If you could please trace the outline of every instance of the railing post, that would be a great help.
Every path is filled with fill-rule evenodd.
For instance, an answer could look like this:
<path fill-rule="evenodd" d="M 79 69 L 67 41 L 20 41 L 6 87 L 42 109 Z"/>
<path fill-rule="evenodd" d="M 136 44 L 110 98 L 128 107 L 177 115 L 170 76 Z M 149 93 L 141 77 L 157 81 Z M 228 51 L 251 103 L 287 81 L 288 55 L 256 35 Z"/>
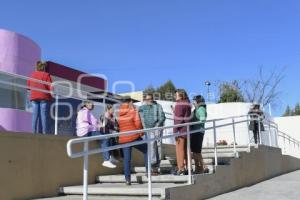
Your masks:
<path fill-rule="evenodd" d="M 268 123 L 269 127 L 269 131 L 268 135 L 269 139 L 269 146 L 272 146 L 271 135 L 271 127 L 270 120 L 268 120 L 269 124 Z"/>
<path fill-rule="evenodd" d="M 55 98 L 55 135 L 58 135 L 58 109 L 59 97 L 56 93 Z"/>
<path fill-rule="evenodd" d="M 213 125 L 214 139 L 214 149 L 215 163 L 215 169 L 218 165 L 217 150 L 217 145 L 216 130 L 216 123 L 214 119 L 213 121 Z"/>
<path fill-rule="evenodd" d="M 88 155 L 89 145 L 88 141 L 85 141 L 84 144 L 84 157 L 83 174 L 83 200 L 88 200 L 88 173 L 89 163 L 89 159 Z"/>
<path fill-rule="evenodd" d="M 191 147 L 190 134 L 190 127 L 188 124 L 187 129 L 187 157 L 188 161 L 187 159 L 188 165 L 188 184 L 192 184 L 192 173 L 191 158 L 191 152 L 190 145 Z"/>
<path fill-rule="evenodd" d="M 233 117 L 232 120 L 233 133 L 234 145 L 233 143 L 235 157 L 237 157 L 236 141 L 236 133 L 235 124 L 235 120 Z"/>
<path fill-rule="evenodd" d="M 278 138 L 279 140 L 279 135 L 278 124 L 276 124 L 276 131 L 275 129 L 276 133 L 276 137 L 275 135 L 276 141 L 276 146 L 279 147 Z"/>
<path fill-rule="evenodd" d="M 250 132 L 250 128 L 249 128 L 251 121 L 251 117 L 250 119 L 249 115 L 247 115 L 247 126 L 248 134 L 249 144 L 248 145 L 250 150 L 251 144 L 251 139 Z"/>
<path fill-rule="evenodd" d="M 257 120 L 258 122 L 258 123 L 259 137 L 256 139 L 259 139 L 259 144 L 261 145 L 262 144 L 262 140 L 261 129 L 261 120 L 259 116 Z M 264 125 L 262 121 L 263 127 Z"/>
<path fill-rule="evenodd" d="M 152 178 L 151 173 L 152 169 L 151 160 L 151 151 L 152 153 L 151 145 L 151 141 L 147 141 L 147 165 L 148 181 L 148 200 L 151 200 L 152 198 Z M 150 134 L 149 132 L 146 132 L 147 140 L 151 139 Z"/>
<path fill-rule="evenodd" d="M 285 142 L 286 138 L 285 137 L 285 133 L 283 133 L 283 141 L 284 145 L 283 143 L 284 147 L 284 153 L 286 153 L 286 146 Z"/>

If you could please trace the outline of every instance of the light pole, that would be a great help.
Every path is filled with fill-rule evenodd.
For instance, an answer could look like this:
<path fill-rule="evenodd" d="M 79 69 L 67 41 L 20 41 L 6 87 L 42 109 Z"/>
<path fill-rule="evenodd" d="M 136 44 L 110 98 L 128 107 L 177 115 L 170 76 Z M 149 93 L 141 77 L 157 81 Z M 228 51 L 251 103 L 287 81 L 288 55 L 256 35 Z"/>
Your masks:
<path fill-rule="evenodd" d="M 211 82 L 210 81 L 206 81 L 205 84 L 207 88 L 207 102 L 210 102 L 210 90 Z"/>

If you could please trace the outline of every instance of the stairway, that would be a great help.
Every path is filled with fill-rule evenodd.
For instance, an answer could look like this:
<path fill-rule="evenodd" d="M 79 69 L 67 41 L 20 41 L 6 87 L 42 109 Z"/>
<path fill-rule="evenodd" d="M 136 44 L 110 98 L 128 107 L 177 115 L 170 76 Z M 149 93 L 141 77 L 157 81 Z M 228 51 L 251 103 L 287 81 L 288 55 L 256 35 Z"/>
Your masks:
<path fill-rule="evenodd" d="M 89 199 L 96 200 L 121 200 L 119 199 L 128 200 L 140 199 L 139 200 L 147 199 L 148 193 L 148 187 L 145 167 L 134 167 L 132 170 L 132 186 L 125 186 L 125 179 L 123 174 L 117 175 L 100 176 L 96 177 L 97 184 L 89 185 Z M 177 187 L 187 185 L 188 176 L 176 176 L 172 175 L 172 171 L 175 169 L 176 161 L 174 155 L 166 156 L 165 157 L 160 166 L 161 170 L 161 175 L 157 176 L 152 176 L 153 200 L 160 199 L 168 199 L 166 192 L 167 188 Z M 82 199 L 82 186 L 68 186 L 60 188 L 61 195 L 65 195 L 58 197 L 48 199 L 59 200 L 63 200 L 67 199 L 72 200 Z M 223 146 L 225 147 L 220 146 L 218 149 L 218 165 L 230 165 L 231 159 L 237 159 L 238 155 L 233 153 L 233 147 Z M 214 148 L 203 148 L 203 155 L 204 161 L 210 170 L 210 173 L 214 173 Z M 249 146 L 237 146 L 237 152 L 249 152 Z M 202 176 L 207 176 L 207 174 L 203 174 Z"/>

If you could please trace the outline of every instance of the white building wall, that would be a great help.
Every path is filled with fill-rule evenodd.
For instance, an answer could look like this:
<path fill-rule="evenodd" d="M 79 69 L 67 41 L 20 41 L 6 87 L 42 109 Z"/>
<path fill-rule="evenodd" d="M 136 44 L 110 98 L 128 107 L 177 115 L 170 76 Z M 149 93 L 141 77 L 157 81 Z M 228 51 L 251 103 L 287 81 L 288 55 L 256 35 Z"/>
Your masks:
<path fill-rule="evenodd" d="M 288 135 L 299 141 L 300 141 L 299 126 L 300 128 L 300 116 L 291 116 L 289 117 L 280 117 L 274 118 L 275 123 L 279 124 L 278 125 L 278 129 Z M 278 140 L 279 146 L 282 148 L 282 152 L 285 154 L 294 156 L 300 158 L 300 146 L 296 145 L 292 142 L 288 141 L 289 140 L 282 138 L 284 137 L 279 137 Z M 282 134 L 284 133 L 279 133 Z"/>
<path fill-rule="evenodd" d="M 229 118 L 237 116 L 243 116 L 247 115 L 252 104 L 248 103 L 222 103 L 218 104 L 208 104 L 207 107 L 208 116 L 207 120 L 209 121 L 214 119 L 218 119 Z M 254 144 L 253 133 L 248 131 L 248 123 L 246 122 L 235 124 L 236 138 L 236 143 L 239 145 L 249 145 L 249 138 L 252 144 L 253 142 Z M 217 138 L 217 142 L 221 140 L 225 140 L 229 144 L 234 144 L 233 127 L 231 124 L 230 126 L 222 127 L 216 129 Z M 171 105 L 175 106 L 175 102 L 161 101 L 157 101 L 162 105 L 167 117 L 166 121 L 165 126 L 173 125 L 173 113 L 171 107 Z M 213 146 L 214 142 L 214 133 L 212 129 L 206 131 L 204 141 L 204 146 Z M 262 140 L 262 144 L 270 145 L 269 138 L 268 126 L 266 126 L 265 131 L 261 133 Z M 271 137 L 271 143 L 274 147 L 276 143 L 276 134 L 275 130 L 272 130 L 270 135 Z M 225 119 L 227 120 L 216 121 L 216 126 L 232 123 L 232 119 Z M 243 121 L 247 120 L 247 117 L 235 118 L 235 122 Z M 162 142 L 169 144 L 174 144 L 174 139 L 168 139 Z M 164 135 L 168 135 L 173 134 L 173 129 L 169 129 L 165 131 Z M 213 127 L 213 122 L 206 122 L 206 128 Z M 267 115 L 266 118 L 270 118 Z"/>

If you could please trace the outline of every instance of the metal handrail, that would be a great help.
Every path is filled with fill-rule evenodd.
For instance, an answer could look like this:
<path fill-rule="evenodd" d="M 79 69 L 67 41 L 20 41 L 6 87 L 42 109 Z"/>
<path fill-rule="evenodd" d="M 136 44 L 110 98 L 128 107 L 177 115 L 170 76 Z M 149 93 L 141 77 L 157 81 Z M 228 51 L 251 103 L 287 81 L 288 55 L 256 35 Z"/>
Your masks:
<path fill-rule="evenodd" d="M 59 87 L 69 90 L 77 91 L 78 92 L 83 93 L 89 97 L 98 98 L 102 98 L 118 103 L 120 103 L 121 102 L 117 100 L 106 96 L 104 95 L 91 93 L 86 91 L 80 90 L 76 88 L 72 87 L 70 87 L 60 84 L 61 81 L 51 83 L 44 81 L 21 75 L 2 71 L 0 73 L 6 75 L 10 77 L 21 79 L 25 81 L 29 81 L 28 80 L 32 81 L 36 83 L 40 83 L 48 86 L 52 86 L 59 85 Z M 54 91 L 43 90 L 35 87 L 28 87 L 27 85 L 17 84 L 19 83 L 14 83 L 7 81 L 0 80 L 0 84 L 1 83 L 12 86 L 23 88 L 23 89 L 34 90 L 50 94 L 54 96 L 55 95 L 57 95 L 65 97 L 72 98 L 80 100 L 86 100 L 86 99 L 73 96 L 70 97 L 66 95 L 58 94 Z"/>
<path fill-rule="evenodd" d="M 56 103 L 55 110 L 56 108 L 55 117 L 55 135 L 58 135 L 58 106 L 59 98 L 61 97 L 74 99 L 84 101 L 91 97 L 95 98 L 99 98 L 103 99 L 103 103 L 105 104 L 107 99 L 108 100 L 109 100 L 116 103 L 120 103 L 120 101 L 100 94 L 94 94 L 89 92 L 83 91 L 73 87 L 68 87 L 64 85 L 60 84 L 56 82 L 51 83 L 36 79 L 35 79 L 21 75 L 1 71 L 0 74 L 5 75 L 9 78 L 16 78 L 27 82 L 29 80 L 34 82 L 39 83 L 52 87 L 56 85 L 59 85 L 59 87 L 66 89 L 69 91 L 72 91 L 71 96 L 70 95 L 66 95 L 60 94 L 61 93 L 55 91 L 55 87 L 51 90 L 46 90 L 34 87 L 30 87 L 25 83 L 26 84 L 21 84 L 14 82 L 4 80 L 0 80 L 0 83 L 11 86 L 24 89 L 37 91 L 45 93 L 55 97 L 55 105 Z M 75 96 L 74 93 L 77 92 L 77 94 L 82 94 L 86 95 L 85 98 L 80 97 L 80 95 Z"/>
<path fill-rule="evenodd" d="M 159 140 L 170 138 L 174 138 L 180 136 L 187 136 L 187 152 L 190 152 L 190 135 L 199 132 L 199 130 L 190 131 L 190 126 L 204 123 L 203 122 L 192 122 L 181 124 L 169 126 L 160 127 L 144 129 L 115 133 L 111 134 L 88 137 L 78 138 L 72 139 L 67 142 L 67 153 L 69 157 L 74 158 L 84 157 L 84 161 L 83 186 L 83 199 L 86 200 L 88 199 L 88 156 L 113 150 L 128 147 L 144 144 L 148 144 L 148 150 L 147 154 L 148 158 L 148 198 L 151 199 L 152 197 L 151 165 L 150 159 L 151 151 L 151 147 L 150 143 L 154 141 Z M 112 146 L 105 148 L 89 149 L 89 143 L 94 141 L 118 137 L 118 136 L 123 135 L 129 135 L 144 132 L 147 136 L 151 132 L 164 130 L 178 127 L 187 127 L 187 132 L 183 133 L 174 133 L 171 135 L 164 135 L 153 138 L 146 137 L 146 139 L 129 143 Z M 234 140 L 233 149 L 235 155 L 238 156 L 236 147 L 235 126 L 241 123 L 247 123 L 249 138 L 249 147 L 251 146 L 249 124 L 252 121 L 261 121 L 261 117 L 257 115 L 255 120 L 250 118 L 254 115 L 242 115 L 240 116 L 236 116 L 217 119 L 209 120 L 208 119 L 205 123 L 213 123 L 213 125 L 205 128 L 205 131 L 213 130 L 214 144 L 214 151 L 215 167 L 219 166 L 218 165 L 218 156 L 217 149 L 218 147 L 216 139 L 216 129 L 229 126 L 233 126 L 233 136 Z M 280 135 L 278 129 L 278 125 L 270 120 L 264 120 L 264 122 L 268 122 L 269 130 L 269 145 L 272 146 L 271 137 L 271 127 L 275 128 L 276 132 L 275 139 Z M 188 183 L 192 184 L 193 182 L 191 170 L 191 160 L 190 153 L 188 153 Z M 72 149 L 73 145 L 82 143 L 84 146 L 84 150 L 81 152 L 73 152 Z M 216 121 L 217 122 L 223 121 L 231 119 L 233 120 L 229 123 L 225 123 L 220 125 L 216 125 Z M 235 121 L 238 119 L 247 117 L 247 120 L 243 120 Z M 276 140 L 275 146 L 278 146 L 278 141 Z"/>
<path fill-rule="evenodd" d="M 92 142 L 98 140 L 102 140 L 106 139 L 115 138 L 119 136 L 130 135 L 143 132 L 147 133 L 148 132 L 161 131 L 165 129 L 175 128 L 180 127 L 186 127 L 201 124 L 204 122 L 189 122 L 191 123 L 187 123 L 176 125 L 168 126 L 152 128 L 142 129 L 131 131 L 121 132 L 109 134 L 94 136 L 90 137 L 86 137 L 71 139 L 67 142 L 67 153 L 69 157 L 74 158 L 82 157 L 85 153 L 85 152 L 78 153 L 73 153 L 72 149 L 72 145 L 87 142 Z M 180 136 L 184 136 L 188 134 L 187 132 L 183 132 L 185 133 L 175 133 L 172 135 L 163 136 L 152 139 L 149 139 L 141 141 L 130 143 L 129 144 L 131 145 L 124 144 L 120 145 L 116 145 L 102 149 L 101 148 L 95 151 L 86 153 L 89 155 L 91 155 L 108 151 L 119 149 L 124 147 L 135 146 L 139 144 L 142 144 L 162 139 L 166 139 Z M 232 123 L 227 123 L 225 124 L 212 126 L 212 127 L 205 128 L 205 131 L 214 129 L 214 127 L 216 128 L 220 128 L 232 125 Z M 244 121 L 235 121 L 235 124 L 238 124 L 243 123 L 248 121 L 246 120 L 242 120 Z M 189 135 L 190 134 L 197 133 L 200 131 L 198 130 L 193 130 L 195 131 L 189 131 Z M 214 122 L 224 120 L 222 119 L 218 119 L 214 120 L 210 120 L 209 122 Z"/>
<path fill-rule="evenodd" d="M 187 151 L 190 151 L 189 144 L 190 146 L 190 135 L 199 132 L 199 130 L 190 131 L 190 126 L 204 123 L 199 121 L 200 122 L 192 122 L 181 124 L 169 126 L 152 128 L 130 131 L 123 132 L 103 135 L 88 137 L 78 138 L 72 139 L 67 142 L 67 153 L 69 157 L 73 158 L 84 157 L 83 190 L 83 199 L 86 200 L 88 199 L 88 156 L 91 155 L 113 150 L 128 147 L 134 146 L 142 144 L 148 144 L 148 178 L 148 196 L 150 200 L 152 197 L 151 166 L 150 158 L 151 152 L 151 148 L 150 144 L 152 141 L 178 137 L 179 136 L 187 136 L 187 145 L 188 143 Z M 129 135 L 143 132 L 147 134 L 154 131 L 161 131 L 165 129 L 175 128 L 177 127 L 187 127 L 187 132 L 183 133 L 175 133 L 171 135 L 163 136 L 156 137 L 151 139 L 148 136 L 146 139 L 129 143 L 112 146 L 105 148 L 101 148 L 90 150 L 89 147 L 89 143 L 94 141 L 106 139 L 113 138 L 117 137 L 121 135 Z M 241 123 L 249 122 L 248 115 L 240 115 L 242 116 L 222 118 L 211 120 L 206 121 L 206 123 L 212 122 L 213 126 L 205 128 L 205 130 L 213 130 L 214 134 L 214 151 L 215 167 L 218 166 L 217 142 L 216 139 L 216 129 L 228 126 L 234 126 Z M 72 146 L 79 143 L 83 144 L 84 148 L 82 152 L 73 153 Z M 188 183 L 192 184 L 193 180 L 192 179 L 191 166 L 192 165 L 188 164 Z M 216 122 L 223 121 L 229 119 L 234 119 L 229 123 L 225 123 L 220 125 L 216 125 Z M 234 152 L 236 156 L 238 155 L 235 143 L 236 143 L 236 139 L 234 135 Z M 235 120 L 243 117 L 247 117 L 247 120 L 243 120 L 237 121 Z M 189 155 L 187 163 L 191 163 L 191 158 Z M 235 127 L 233 130 L 235 136 Z"/>

